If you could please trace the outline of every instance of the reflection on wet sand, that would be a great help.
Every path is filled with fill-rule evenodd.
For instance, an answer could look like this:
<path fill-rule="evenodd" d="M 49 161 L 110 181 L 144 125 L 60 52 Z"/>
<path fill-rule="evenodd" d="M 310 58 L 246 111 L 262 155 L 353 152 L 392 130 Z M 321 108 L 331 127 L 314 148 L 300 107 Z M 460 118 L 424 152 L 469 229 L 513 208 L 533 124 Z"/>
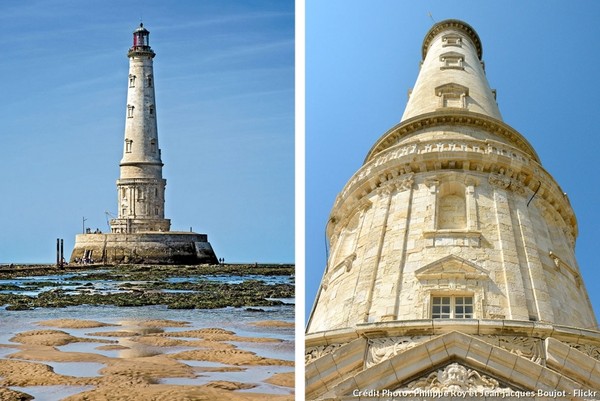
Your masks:
<path fill-rule="evenodd" d="M 293 401 L 293 327 L 286 327 L 285 340 L 259 335 L 274 329 L 268 324 L 255 322 L 255 337 L 239 336 L 234 331 L 217 328 L 197 328 L 187 321 L 157 320 L 124 320 L 113 323 L 73 319 L 56 319 L 37 322 L 43 329 L 22 331 L 9 339 L 13 344 L 0 345 L 0 378 L 0 399 L 8 401 L 29 399 L 21 393 L 35 395 L 37 400 L 65 400 L 72 401 L 116 399 L 130 400 L 149 399 L 164 401 L 176 399 L 207 399 Z M 268 352 L 270 346 L 288 344 L 281 356 L 287 359 L 271 358 L 243 349 L 244 344 L 261 344 L 258 351 L 264 347 L 265 355 L 275 356 L 275 351 Z M 273 323 L 277 330 L 281 330 L 281 324 Z"/>

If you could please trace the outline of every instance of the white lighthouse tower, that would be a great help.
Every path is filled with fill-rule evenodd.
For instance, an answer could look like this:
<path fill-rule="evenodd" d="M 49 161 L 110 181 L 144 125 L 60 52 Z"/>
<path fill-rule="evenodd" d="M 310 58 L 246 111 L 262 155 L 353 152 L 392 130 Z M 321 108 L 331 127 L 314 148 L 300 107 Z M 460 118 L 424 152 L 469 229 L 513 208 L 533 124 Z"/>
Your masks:
<path fill-rule="evenodd" d="M 128 53 L 129 60 L 129 68 L 127 102 L 123 156 L 120 165 L 120 178 L 117 183 L 119 205 L 117 218 L 110 222 L 112 233 L 133 233 L 154 231 L 162 232 L 169 231 L 171 221 L 164 218 L 164 197 L 166 182 L 162 177 L 162 162 L 158 139 L 153 70 L 153 59 L 155 55 L 149 44 L 149 31 L 141 25 L 133 32 L 133 44 Z"/>
<path fill-rule="evenodd" d="M 203 263 L 216 264 L 218 261 L 206 235 L 192 232 L 170 231 L 170 219 L 165 219 L 164 212 L 166 180 L 162 176 L 162 167 L 161 152 L 158 141 L 157 118 L 154 87 L 153 60 L 155 54 L 149 44 L 149 31 L 141 24 L 133 33 L 133 43 L 128 52 L 129 68 L 123 155 L 120 164 L 120 177 L 117 181 L 118 203 L 118 217 L 110 221 L 111 233 L 84 233 L 76 236 L 76 243 L 70 259 L 72 263 L 78 260 L 92 260 L 96 262 L 111 264 L 125 263 L 164 264 L 194 264 Z"/>
<path fill-rule="evenodd" d="M 575 213 L 567 197 L 524 136 L 504 122 L 485 74 L 480 37 L 471 26 L 459 20 L 445 20 L 433 25 L 423 40 L 421 68 L 400 123 L 383 134 L 368 152 L 363 166 L 351 177 L 336 199 L 326 228 L 331 251 L 306 332 L 306 400 L 433 400 L 600 399 L 600 333 L 574 253 L 578 231 Z"/>

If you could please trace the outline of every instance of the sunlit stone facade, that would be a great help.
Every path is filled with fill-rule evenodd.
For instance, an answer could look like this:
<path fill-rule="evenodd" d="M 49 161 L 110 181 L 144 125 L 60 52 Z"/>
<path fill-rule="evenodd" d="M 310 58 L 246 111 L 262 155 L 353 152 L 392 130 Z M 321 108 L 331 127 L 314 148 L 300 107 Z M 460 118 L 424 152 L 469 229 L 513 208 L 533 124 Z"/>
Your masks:
<path fill-rule="evenodd" d="M 600 332 L 574 255 L 577 222 L 567 196 L 542 165 L 534 149 L 521 134 L 503 122 L 493 92 L 486 79 L 480 38 L 471 26 L 455 19 L 436 23 L 424 37 L 422 67 L 400 123 L 384 134 L 369 151 L 364 164 L 350 179 L 336 199 L 327 226 L 330 255 L 307 329 L 307 399 L 354 399 L 356 392 L 369 389 L 406 391 L 412 398 L 427 390 L 496 391 L 498 398 L 511 396 L 511 392 L 549 390 L 600 389 Z"/>

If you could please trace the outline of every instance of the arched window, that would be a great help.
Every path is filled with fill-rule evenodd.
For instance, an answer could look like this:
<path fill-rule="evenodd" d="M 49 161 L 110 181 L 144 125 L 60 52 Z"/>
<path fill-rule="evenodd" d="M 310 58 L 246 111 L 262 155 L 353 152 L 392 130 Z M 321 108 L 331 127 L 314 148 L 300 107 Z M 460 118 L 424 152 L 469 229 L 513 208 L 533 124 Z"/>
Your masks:
<path fill-rule="evenodd" d="M 355 249 L 356 244 L 355 243 L 358 232 L 359 220 L 359 216 L 357 212 L 349 222 L 345 229 L 344 229 L 342 241 L 340 245 L 340 251 L 338 255 L 343 258 L 353 253 Z"/>
<path fill-rule="evenodd" d="M 467 229 L 467 220 L 465 191 L 465 187 L 463 184 L 456 182 L 448 182 L 441 184 L 438 195 L 437 225 L 437 229 Z"/>

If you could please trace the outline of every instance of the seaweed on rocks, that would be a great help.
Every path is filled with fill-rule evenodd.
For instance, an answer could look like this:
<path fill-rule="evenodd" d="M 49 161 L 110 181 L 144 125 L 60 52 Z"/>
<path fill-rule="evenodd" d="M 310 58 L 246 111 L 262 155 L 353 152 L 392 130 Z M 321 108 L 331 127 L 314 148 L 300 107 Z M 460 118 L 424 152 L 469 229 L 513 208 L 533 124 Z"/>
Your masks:
<path fill-rule="evenodd" d="M 80 287 L 66 291 L 60 288 L 55 288 L 41 292 L 35 297 L 18 293 L 23 290 L 23 286 L 11 287 L 9 291 L 15 292 L 0 294 L 0 305 L 7 305 L 6 310 L 24 310 L 41 307 L 52 307 L 57 308 L 80 305 L 144 306 L 149 305 L 164 305 L 172 309 L 209 309 L 227 307 L 254 307 L 283 305 L 283 303 L 272 298 L 293 298 L 295 291 L 294 284 L 269 284 L 251 277 L 255 274 L 265 275 L 267 271 L 274 270 L 278 273 L 285 271 L 291 275 L 294 267 L 247 267 L 248 280 L 235 284 L 206 280 L 201 280 L 174 282 L 164 281 L 170 277 L 184 277 L 197 278 L 199 271 L 206 270 L 214 266 L 160 266 L 156 267 L 142 266 L 119 266 L 96 272 L 87 270 L 84 274 L 61 278 L 61 280 L 72 280 L 71 285 L 79 283 Z M 106 292 L 95 291 L 92 282 L 98 280 L 102 281 L 123 282 L 117 286 L 118 291 Z M 221 271 L 217 274 L 223 274 L 223 269 L 239 274 L 240 266 L 220 266 Z M 40 280 L 38 289 L 52 286 Z"/>

